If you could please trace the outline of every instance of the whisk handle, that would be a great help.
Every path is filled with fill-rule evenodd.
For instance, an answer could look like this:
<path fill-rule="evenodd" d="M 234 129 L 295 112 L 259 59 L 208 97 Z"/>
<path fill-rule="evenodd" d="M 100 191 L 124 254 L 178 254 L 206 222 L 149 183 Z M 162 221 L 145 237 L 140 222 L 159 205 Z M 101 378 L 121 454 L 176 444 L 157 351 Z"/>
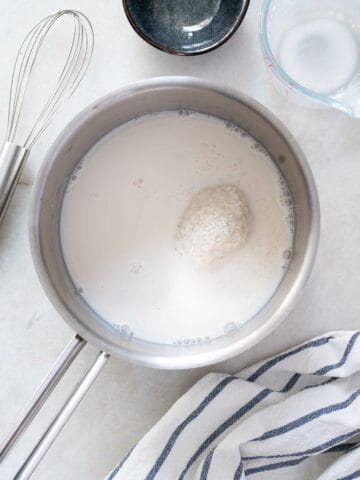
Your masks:
<path fill-rule="evenodd" d="M 7 141 L 6 141 L 1 148 L 0 153 L 0 225 L 4 218 L 18 182 L 26 159 L 29 153 L 29 150 L 25 148 Z"/>

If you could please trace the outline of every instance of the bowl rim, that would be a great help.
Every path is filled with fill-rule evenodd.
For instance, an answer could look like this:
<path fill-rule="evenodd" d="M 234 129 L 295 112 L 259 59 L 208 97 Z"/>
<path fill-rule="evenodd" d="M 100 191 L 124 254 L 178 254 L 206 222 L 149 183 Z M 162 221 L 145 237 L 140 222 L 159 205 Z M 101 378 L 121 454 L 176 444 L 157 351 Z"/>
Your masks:
<path fill-rule="evenodd" d="M 181 56 L 194 56 L 213 51 L 228 41 L 235 33 L 240 26 L 244 19 L 248 10 L 250 4 L 250 0 L 243 0 L 243 7 L 236 21 L 225 35 L 219 41 L 212 45 L 198 50 L 189 52 L 169 47 L 155 41 L 141 30 L 131 14 L 129 7 L 129 0 L 122 0 L 124 10 L 127 18 L 134 31 L 147 43 L 157 49 L 166 53 Z"/>
<path fill-rule="evenodd" d="M 266 65 L 279 81 L 289 89 L 318 102 L 339 110 L 349 115 L 353 116 L 352 109 L 330 96 L 318 93 L 303 86 L 290 77 L 281 66 L 271 48 L 269 39 L 268 22 L 271 6 L 275 0 L 263 0 L 260 17 L 259 26 L 259 38 L 260 44 Z"/>

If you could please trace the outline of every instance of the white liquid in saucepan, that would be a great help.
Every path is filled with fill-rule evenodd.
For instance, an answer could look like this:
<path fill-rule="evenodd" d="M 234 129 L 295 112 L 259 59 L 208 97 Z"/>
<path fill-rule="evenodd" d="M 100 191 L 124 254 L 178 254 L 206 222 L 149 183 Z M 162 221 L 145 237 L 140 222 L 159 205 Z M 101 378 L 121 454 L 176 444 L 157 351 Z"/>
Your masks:
<path fill-rule="evenodd" d="M 222 120 L 196 113 L 181 111 L 147 115 L 129 122 L 110 133 L 93 147 L 74 171 L 64 198 L 61 222 L 61 238 L 64 257 L 71 277 L 85 301 L 106 321 L 115 326 L 123 334 L 158 343 L 190 343 L 199 342 L 232 332 L 256 314 L 275 292 L 284 274 L 291 255 L 293 231 L 293 214 L 290 195 L 284 180 L 262 146 L 242 130 Z M 176 231 L 183 214 L 194 195 L 205 188 L 234 184 L 246 196 L 252 217 L 250 233 L 244 245 L 212 264 L 199 268 L 188 258 L 176 250 Z"/>

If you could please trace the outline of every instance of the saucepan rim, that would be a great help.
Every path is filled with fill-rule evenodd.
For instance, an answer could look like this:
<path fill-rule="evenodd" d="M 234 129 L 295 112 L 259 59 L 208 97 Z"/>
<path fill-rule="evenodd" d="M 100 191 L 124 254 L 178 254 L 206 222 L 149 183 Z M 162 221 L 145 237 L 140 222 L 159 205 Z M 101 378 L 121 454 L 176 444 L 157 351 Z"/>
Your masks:
<path fill-rule="evenodd" d="M 29 222 L 30 245 L 35 267 L 42 285 L 48 297 L 65 321 L 83 338 L 108 353 L 135 363 L 155 368 L 172 369 L 190 368 L 208 365 L 222 361 L 241 353 L 260 341 L 279 325 L 289 311 L 311 272 L 314 262 L 319 241 L 320 223 L 320 211 L 317 191 L 311 170 L 298 144 L 284 125 L 270 112 L 255 100 L 232 89 L 216 85 L 210 82 L 189 77 L 159 77 L 141 81 L 124 87 L 103 97 L 87 107 L 74 118 L 60 134 L 47 156 L 36 179 L 32 195 Z M 161 89 L 191 89 L 195 91 L 206 91 L 213 95 L 219 95 L 224 99 L 244 105 L 262 118 L 281 138 L 292 153 L 305 185 L 309 219 L 309 232 L 306 239 L 306 245 L 296 277 L 285 292 L 282 302 L 266 321 L 244 337 L 240 335 L 227 336 L 230 340 L 216 346 L 216 340 L 203 343 L 195 353 L 191 346 L 176 346 L 157 345 L 157 349 L 144 350 L 141 345 L 148 342 L 127 341 L 120 344 L 118 339 L 111 341 L 95 334 L 75 317 L 59 294 L 57 287 L 50 277 L 44 258 L 44 244 L 41 238 L 41 222 L 42 196 L 46 183 L 52 174 L 52 168 L 57 159 L 56 155 L 60 145 L 64 145 L 69 138 L 74 135 L 79 127 L 94 120 L 99 111 L 104 110 L 115 103 L 121 104 L 122 99 L 143 92 L 152 92 Z"/>

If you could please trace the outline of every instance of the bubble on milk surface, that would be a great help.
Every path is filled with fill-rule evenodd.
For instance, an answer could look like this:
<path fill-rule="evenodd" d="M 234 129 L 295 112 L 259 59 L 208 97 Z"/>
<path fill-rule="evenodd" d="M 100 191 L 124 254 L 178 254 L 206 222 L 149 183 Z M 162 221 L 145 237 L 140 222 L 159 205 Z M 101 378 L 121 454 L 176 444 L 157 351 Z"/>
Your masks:
<path fill-rule="evenodd" d="M 210 336 L 204 336 L 202 337 L 198 336 L 196 337 L 187 337 L 179 338 L 172 341 L 173 345 L 183 346 L 187 346 L 192 345 L 204 343 L 210 340 Z"/>
<path fill-rule="evenodd" d="M 131 329 L 129 325 L 125 324 L 112 324 L 113 328 L 123 336 L 126 337 L 131 338 L 134 334 L 133 330 Z"/>
<path fill-rule="evenodd" d="M 269 154 L 265 147 L 259 142 L 255 140 L 252 144 L 250 148 L 250 149 L 260 153 L 268 158 Z"/>
<path fill-rule="evenodd" d="M 192 116 L 195 112 L 194 112 L 191 110 L 186 109 L 182 109 L 178 111 L 178 115 L 182 117 L 188 117 Z"/>
<path fill-rule="evenodd" d="M 292 253 L 290 249 L 288 249 L 284 251 L 283 254 L 283 258 L 286 260 L 290 260 L 292 255 Z"/>
<path fill-rule="evenodd" d="M 238 325 L 234 322 L 229 322 L 225 324 L 224 329 L 224 333 L 226 334 L 230 334 L 236 332 L 238 329 Z"/>
<path fill-rule="evenodd" d="M 85 160 L 80 160 L 82 161 L 78 162 L 74 169 L 69 177 L 68 183 L 66 188 L 65 193 L 67 193 L 78 180 L 80 177 L 81 171 L 83 167 L 84 161 Z"/>

